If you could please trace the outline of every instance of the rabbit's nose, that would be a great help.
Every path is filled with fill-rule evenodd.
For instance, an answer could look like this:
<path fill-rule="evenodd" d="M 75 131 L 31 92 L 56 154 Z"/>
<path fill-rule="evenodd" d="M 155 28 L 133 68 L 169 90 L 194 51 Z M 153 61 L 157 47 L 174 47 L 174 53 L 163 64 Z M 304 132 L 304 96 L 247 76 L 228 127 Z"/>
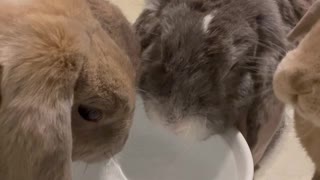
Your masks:
<path fill-rule="evenodd" d="M 289 65 L 282 65 L 280 64 L 274 76 L 273 85 L 274 91 L 276 96 L 282 101 L 286 103 L 293 104 L 295 104 L 297 100 L 298 96 L 305 94 L 311 93 L 312 92 L 313 84 L 313 78 L 309 76 L 307 70 L 302 69 L 288 66 Z"/>

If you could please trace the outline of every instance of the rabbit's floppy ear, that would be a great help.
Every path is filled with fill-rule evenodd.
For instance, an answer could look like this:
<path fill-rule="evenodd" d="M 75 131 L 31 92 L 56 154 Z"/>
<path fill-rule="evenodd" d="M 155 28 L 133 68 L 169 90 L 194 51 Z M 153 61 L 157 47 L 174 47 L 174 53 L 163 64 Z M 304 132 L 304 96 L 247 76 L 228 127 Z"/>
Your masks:
<path fill-rule="evenodd" d="M 320 18 L 320 0 L 317 0 L 310 8 L 307 12 L 299 22 L 293 30 L 289 33 L 288 38 L 290 41 L 294 41 L 299 40 L 306 34 L 309 32 L 314 25 Z"/>
<path fill-rule="evenodd" d="M 28 15 L 21 20 L 17 20 L 8 27 L 8 26 L 0 30 L 0 63 L 3 68 L 1 86 L 1 95 L 2 99 L 0 111 L 0 179 L 13 180 L 48 180 L 71 180 L 72 145 L 71 112 L 73 101 L 74 87 L 77 80 L 87 54 L 86 55 L 88 41 L 86 34 L 81 31 L 82 26 L 74 22 L 64 18 L 50 18 L 46 16 Z"/>
<path fill-rule="evenodd" d="M 127 54 L 136 70 L 139 69 L 140 44 L 135 35 L 133 28 L 130 24 L 126 19 L 119 8 L 112 4 L 111 2 L 102 0 L 87 0 L 88 3 L 92 11 L 93 16 L 99 21 L 101 26 L 115 42 L 119 47 L 123 47 L 124 52 Z M 112 19 L 117 19 L 117 21 L 113 21 Z"/>

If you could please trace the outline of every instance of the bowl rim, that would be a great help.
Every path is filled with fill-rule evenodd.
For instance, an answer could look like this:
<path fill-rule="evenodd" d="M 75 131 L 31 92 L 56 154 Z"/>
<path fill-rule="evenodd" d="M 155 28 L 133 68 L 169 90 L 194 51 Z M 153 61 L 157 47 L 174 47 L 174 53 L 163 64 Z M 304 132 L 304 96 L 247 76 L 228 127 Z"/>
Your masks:
<path fill-rule="evenodd" d="M 230 147 L 233 152 L 233 153 L 238 171 L 238 176 L 240 178 L 245 178 L 240 180 L 253 180 L 254 174 L 254 166 L 252 154 L 248 144 L 244 137 L 240 131 L 236 129 L 231 129 L 226 133 L 222 137 Z"/>

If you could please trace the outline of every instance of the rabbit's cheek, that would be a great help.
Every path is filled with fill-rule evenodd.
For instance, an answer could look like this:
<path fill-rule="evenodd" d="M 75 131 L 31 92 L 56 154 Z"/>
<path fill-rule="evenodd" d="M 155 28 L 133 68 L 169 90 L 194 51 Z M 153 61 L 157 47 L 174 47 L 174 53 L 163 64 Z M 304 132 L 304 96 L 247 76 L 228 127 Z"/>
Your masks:
<path fill-rule="evenodd" d="M 293 84 L 292 83 L 292 76 L 289 70 L 280 70 L 278 69 L 274 76 L 273 85 L 274 92 L 277 97 L 277 98 L 286 103 L 290 104 L 294 104 L 296 101 L 298 93 L 297 92 L 294 88 Z"/>

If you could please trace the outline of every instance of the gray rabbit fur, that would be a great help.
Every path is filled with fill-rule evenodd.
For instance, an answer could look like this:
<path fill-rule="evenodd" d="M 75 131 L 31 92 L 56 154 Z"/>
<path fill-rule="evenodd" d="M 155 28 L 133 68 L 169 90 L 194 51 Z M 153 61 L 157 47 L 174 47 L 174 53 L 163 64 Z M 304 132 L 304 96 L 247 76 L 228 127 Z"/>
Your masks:
<path fill-rule="evenodd" d="M 305 0 L 170 0 L 148 0 L 144 10 L 135 23 L 135 27 L 142 47 L 142 60 L 139 86 L 148 116 L 172 130 L 174 133 L 200 140 L 205 139 L 213 134 L 222 133 L 227 129 L 233 126 L 238 127 L 245 137 L 252 150 L 256 165 L 261 159 L 277 131 L 282 126 L 283 104 L 276 99 L 272 90 L 272 75 L 285 53 L 295 45 L 287 42 L 286 35 L 303 15 L 312 2 Z"/>

